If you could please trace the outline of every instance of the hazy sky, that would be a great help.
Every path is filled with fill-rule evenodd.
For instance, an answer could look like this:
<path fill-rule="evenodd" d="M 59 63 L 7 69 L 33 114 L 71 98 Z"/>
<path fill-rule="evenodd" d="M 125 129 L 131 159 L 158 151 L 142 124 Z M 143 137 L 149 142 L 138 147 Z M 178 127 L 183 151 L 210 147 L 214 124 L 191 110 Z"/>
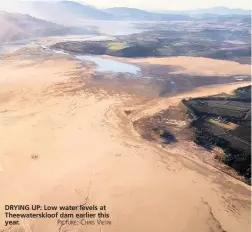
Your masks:
<path fill-rule="evenodd" d="M 148 9 L 158 9 L 165 10 L 163 9 L 172 10 L 196 9 L 199 8 L 206 8 L 218 6 L 227 6 L 233 8 L 237 8 L 250 9 L 251 7 L 251 1 L 249 0 L 86 0 L 85 2 L 92 5 L 99 7 L 103 7 L 120 6 L 132 7 Z"/>
<path fill-rule="evenodd" d="M 250 9 L 251 5 L 250 0 L 74 0 L 80 2 L 84 2 L 99 8 L 103 8 L 116 6 L 133 7 L 151 10 L 182 10 L 202 8 L 206 8 L 218 6 L 226 6 L 232 8 L 237 8 Z M 0 2 L 10 3 L 18 0 L 0 0 Z M 49 1 L 55 1 L 53 0 L 46 0 Z M 19 0 L 17 1 L 23 1 Z M 35 1 L 37 0 L 32 0 Z"/>

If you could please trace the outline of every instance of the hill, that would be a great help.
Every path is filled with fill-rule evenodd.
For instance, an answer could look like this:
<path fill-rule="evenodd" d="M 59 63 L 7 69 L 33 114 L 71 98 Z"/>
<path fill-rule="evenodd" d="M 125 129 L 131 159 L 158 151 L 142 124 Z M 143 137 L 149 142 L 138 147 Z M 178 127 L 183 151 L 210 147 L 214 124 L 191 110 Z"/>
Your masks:
<path fill-rule="evenodd" d="M 114 19 L 129 20 L 151 20 L 155 21 L 155 20 L 159 21 L 164 20 L 187 20 L 191 19 L 189 16 L 177 14 L 169 14 L 155 13 L 138 9 L 134 8 L 120 7 L 113 7 L 115 8 L 110 8 L 103 10 L 106 12 L 112 15 Z"/>
<path fill-rule="evenodd" d="M 29 14 L 35 17 L 43 19 L 60 23 L 64 22 L 65 23 L 69 23 L 72 21 L 77 21 L 81 19 L 102 20 L 111 18 L 108 14 L 100 10 L 88 5 L 84 5 L 73 1 L 26 1 L 22 2 L 16 2 L 10 5 L 2 6 L 3 9 L 9 12 L 22 13 Z"/>
<path fill-rule="evenodd" d="M 226 7 L 215 7 L 213 8 L 203 9 L 193 10 L 195 11 L 190 11 L 190 14 L 209 14 L 226 15 L 250 15 L 251 13 L 251 11 L 249 10 L 238 9 L 234 9 Z"/>
<path fill-rule="evenodd" d="M 35 18 L 29 15 L 16 13 L 9 13 L 0 11 L 0 23 L 1 27 L 0 34 L 0 43 L 32 38 L 36 37 L 47 36 L 61 35 L 74 34 L 78 34 L 91 33 L 86 29 L 70 27 L 67 27 L 50 22 L 40 19 Z"/>
<path fill-rule="evenodd" d="M 251 11 L 249 10 L 247 10 L 236 8 L 235 9 L 221 6 L 219 6 L 217 7 L 209 8 L 192 10 L 184 11 L 171 11 L 165 10 L 155 11 L 156 13 L 171 14 L 176 14 L 193 15 L 202 15 L 206 14 L 219 15 L 251 15 Z"/>
<path fill-rule="evenodd" d="M 3 9 L 9 12 L 22 13 L 29 14 L 35 17 L 56 22 L 61 23 L 69 24 L 75 22 L 85 19 L 92 20 L 131 20 L 135 21 L 142 20 L 151 20 L 155 21 L 168 20 L 187 20 L 191 18 L 185 15 L 175 14 L 170 14 L 155 13 L 142 10 L 134 8 L 120 7 L 110 8 L 102 10 L 96 8 L 86 4 L 79 3 L 72 1 L 24 1 L 10 4 L 5 4 L 1 3 L 2 9 Z"/>

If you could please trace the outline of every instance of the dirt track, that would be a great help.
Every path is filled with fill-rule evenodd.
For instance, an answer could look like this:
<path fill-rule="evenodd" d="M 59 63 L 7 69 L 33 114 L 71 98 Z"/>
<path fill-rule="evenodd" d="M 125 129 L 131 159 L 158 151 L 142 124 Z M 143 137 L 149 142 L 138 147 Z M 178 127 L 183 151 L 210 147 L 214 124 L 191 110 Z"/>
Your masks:
<path fill-rule="evenodd" d="M 131 118 L 124 115 L 125 105 L 128 101 L 135 102 L 130 96 L 116 93 L 109 94 L 101 90 L 91 91 L 84 87 L 78 88 L 80 82 L 72 77 L 81 70 L 75 61 L 60 59 L 41 61 L 26 60 L 22 61 L 12 59 L 0 63 L 1 80 L 0 97 L 0 181 L 1 187 L 0 208 L 4 209 L 4 204 L 21 204 L 66 205 L 71 204 L 106 205 L 112 221 L 112 226 L 71 226 L 61 227 L 60 231 L 107 231 L 112 232 L 147 231 L 154 232 L 172 231 L 201 232 L 205 231 L 224 232 L 250 231 L 250 188 L 245 184 L 228 176 L 212 167 L 192 158 L 185 150 L 170 153 L 162 148 L 140 138 L 132 126 L 132 120 L 155 113 L 159 110 L 172 104 L 177 104 L 185 95 L 168 98 L 156 99 L 144 105 L 134 106 Z M 22 220 L 22 229 L 0 227 L 9 231 L 59 232 L 59 227 L 54 220 Z M 202 88 L 193 93 L 186 94 L 186 96 L 218 93 L 232 90 L 248 83 L 240 83 L 235 85 Z M 90 78 L 88 69 L 82 68 L 87 80 Z M 1 223 L 4 213 L 1 209 L 0 213 Z"/>

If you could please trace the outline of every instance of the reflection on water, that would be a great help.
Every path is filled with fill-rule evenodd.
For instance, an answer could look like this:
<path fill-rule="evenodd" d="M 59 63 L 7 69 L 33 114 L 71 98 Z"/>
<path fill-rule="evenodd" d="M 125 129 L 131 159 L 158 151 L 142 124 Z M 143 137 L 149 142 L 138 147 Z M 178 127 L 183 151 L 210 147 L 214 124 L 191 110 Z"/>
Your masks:
<path fill-rule="evenodd" d="M 98 57 L 94 56 L 83 55 L 81 56 L 76 56 L 77 59 L 81 60 L 85 60 L 94 62 L 97 64 L 96 69 L 96 71 L 101 72 L 118 72 L 125 73 L 138 74 L 141 70 L 140 68 L 134 65 L 108 59 Z"/>

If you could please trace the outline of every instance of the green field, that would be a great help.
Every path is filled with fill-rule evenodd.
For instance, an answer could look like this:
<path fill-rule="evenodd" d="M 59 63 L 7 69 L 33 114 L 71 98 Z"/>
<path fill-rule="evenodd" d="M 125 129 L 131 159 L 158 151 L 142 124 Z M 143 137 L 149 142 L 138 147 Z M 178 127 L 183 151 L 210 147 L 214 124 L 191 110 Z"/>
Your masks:
<path fill-rule="evenodd" d="M 223 123 L 217 120 L 218 119 L 211 118 L 210 117 L 209 122 L 221 127 L 227 129 L 232 130 L 236 128 L 238 126 L 235 124 L 230 122 L 226 123 Z"/>
<path fill-rule="evenodd" d="M 128 47 L 127 43 L 123 42 L 113 42 L 108 44 L 108 48 L 111 50 L 120 50 Z"/>

